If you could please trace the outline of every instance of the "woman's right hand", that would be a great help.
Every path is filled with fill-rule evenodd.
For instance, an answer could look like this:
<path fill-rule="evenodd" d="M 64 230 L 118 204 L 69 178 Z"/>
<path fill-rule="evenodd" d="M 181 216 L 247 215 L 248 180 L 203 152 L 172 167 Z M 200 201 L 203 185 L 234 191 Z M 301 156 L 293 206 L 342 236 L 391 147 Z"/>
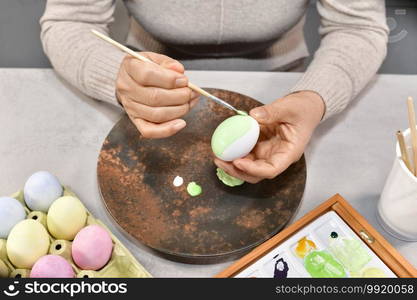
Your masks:
<path fill-rule="evenodd" d="M 198 101 L 199 94 L 188 88 L 188 79 L 184 74 L 184 68 L 182 64 L 175 60 L 166 56 L 150 52 L 139 53 L 157 64 L 141 61 L 129 55 L 125 57 L 121 65 L 116 83 L 116 96 L 128 115 L 144 138 L 161 138 L 168 137 L 173 135 L 186 126 L 186 122 L 181 119 Z"/>

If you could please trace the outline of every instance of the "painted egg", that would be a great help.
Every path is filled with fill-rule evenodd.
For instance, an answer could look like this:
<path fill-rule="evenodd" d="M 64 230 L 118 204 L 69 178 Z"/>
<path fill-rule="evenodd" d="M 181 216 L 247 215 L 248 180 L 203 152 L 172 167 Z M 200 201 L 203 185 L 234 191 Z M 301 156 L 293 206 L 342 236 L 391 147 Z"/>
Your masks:
<path fill-rule="evenodd" d="M 72 244 L 72 257 L 74 261 L 81 269 L 88 270 L 97 270 L 103 267 L 107 263 L 111 256 L 113 246 L 111 238 L 108 232 L 103 228 L 97 225 L 89 225 L 82 229 L 76 236 Z"/>
<path fill-rule="evenodd" d="M 17 200 L 13 198 L 9 197 L 0 197 L 0 238 L 7 239 L 8 236 L 12 228 L 19 222 L 26 218 L 26 213 L 24 208 L 22 204 Z"/>
<path fill-rule="evenodd" d="M 212 136 L 211 142 L 211 146 L 214 153 L 219 159 L 226 161 L 231 161 L 246 156 L 253 149 L 257 142 L 259 136 L 260 128 L 258 122 L 250 116 L 246 115 L 235 115 L 225 120 L 217 127 Z"/>
<path fill-rule="evenodd" d="M 13 265 L 20 268 L 30 269 L 37 260 L 48 253 L 50 242 L 50 238 L 46 230 L 43 225 L 36 221 L 31 219 L 27 219 L 22 221 L 21 221 L 13 227 L 8 237 L 6 247 L 8 256 Z"/>
<path fill-rule="evenodd" d="M 47 216 L 47 226 L 49 231 L 53 237 L 57 239 L 72 240 L 76 236 L 77 232 L 85 226 L 87 218 L 87 214 L 86 210 L 84 206 L 79 199 L 71 196 L 65 196 L 59 198 L 53 202 L 49 209 Z"/>
<path fill-rule="evenodd" d="M 24 195 L 25 201 L 28 207 L 32 210 L 47 212 L 50 206 L 57 198 L 61 197 L 63 190 L 62 186 L 57 178 L 52 174 L 46 171 L 40 171 L 31 175 L 24 185 Z"/>
<path fill-rule="evenodd" d="M 74 271 L 71 265 L 67 260 L 62 257 L 58 255 L 46 255 L 37 260 L 33 266 L 29 276 L 32 278 L 73 278 L 75 275 Z"/>

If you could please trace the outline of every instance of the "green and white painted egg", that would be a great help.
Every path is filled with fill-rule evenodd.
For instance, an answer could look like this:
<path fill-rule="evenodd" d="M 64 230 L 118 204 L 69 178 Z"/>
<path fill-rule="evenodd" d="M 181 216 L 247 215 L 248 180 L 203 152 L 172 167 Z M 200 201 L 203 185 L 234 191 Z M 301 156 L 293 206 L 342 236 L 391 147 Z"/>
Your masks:
<path fill-rule="evenodd" d="M 211 146 L 214 153 L 219 159 L 226 161 L 231 161 L 246 156 L 255 146 L 259 136 L 260 128 L 258 122 L 250 116 L 246 115 L 235 115 L 224 120 L 216 129 L 213 134 L 211 141 Z"/>

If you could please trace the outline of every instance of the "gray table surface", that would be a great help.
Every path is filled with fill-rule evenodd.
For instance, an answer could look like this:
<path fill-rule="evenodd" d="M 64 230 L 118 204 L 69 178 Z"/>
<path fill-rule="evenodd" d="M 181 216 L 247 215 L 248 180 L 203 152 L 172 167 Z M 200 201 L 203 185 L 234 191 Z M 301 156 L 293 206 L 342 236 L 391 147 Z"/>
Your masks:
<path fill-rule="evenodd" d="M 189 265 L 170 261 L 156 255 L 140 244 L 131 240 L 116 228 L 102 204 L 97 187 L 96 164 L 101 144 L 112 127 L 123 114 L 120 110 L 110 105 L 89 99 L 63 81 L 51 69 L 0 69 L 0 195 L 8 195 L 21 188 L 29 175 L 38 170 L 48 170 L 58 176 L 62 183 L 71 186 L 92 213 L 106 223 L 150 273 L 156 277 L 210 277 L 229 266 L 232 262 L 210 265 Z M 305 192 L 301 206 L 294 220 L 299 218 L 335 193 L 340 193 L 415 266 L 417 266 L 417 243 L 402 242 L 386 234 L 376 221 L 376 207 L 380 194 L 394 158 L 395 131 L 407 127 L 406 97 L 410 95 L 417 97 L 417 75 L 380 75 L 375 78 L 361 94 L 343 113 L 322 123 L 316 131 L 306 151 L 308 174 Z M 266 103 L 284 94 L 300 77 L 300 73 L 215 72 L 189 71 L 189 78 L 199 86 L 222 88 L 240 92 Z"/>

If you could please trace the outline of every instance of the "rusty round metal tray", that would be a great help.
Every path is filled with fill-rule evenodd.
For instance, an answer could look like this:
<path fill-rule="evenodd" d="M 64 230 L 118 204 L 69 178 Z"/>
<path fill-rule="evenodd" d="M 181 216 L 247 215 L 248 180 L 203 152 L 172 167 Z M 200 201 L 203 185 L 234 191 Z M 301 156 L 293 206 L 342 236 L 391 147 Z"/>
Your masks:
<path fill-rule="evenodd" d="M 234 113 L 206 99 L 201 99 L 199 104 L 185 117 L 187 127 L 173 137 L 155 140 L 143 139 L 126 115 L 116 124 L 107 137 L 102 147 L 97 168 L 99 189 L 105 206 L 117 224 L 133 238 L 173 260 L 190 263 L 213 263 L 239 257 L 281 230 L 296 212 L 303 194 L 306 180 L 306 168 L 304 156 L 274 180 L 265 180 L 257 184 L 246 183 L 238 187 L 227 187 L 217 179 L 210 143 L 212 134 L 217 125 Z M 234 92 L 215 89 L 207 89 L 213 94 L 246 111 L 262 104 L 248 97 Z M 200 196 L 192 197 L 185 191 L 189 181 L 195 181 L 202 186 L 203 192 Z M 172 182 L 177 175 L 184 178 L 184 184 L 180 187 L 174 187 Z"/>

